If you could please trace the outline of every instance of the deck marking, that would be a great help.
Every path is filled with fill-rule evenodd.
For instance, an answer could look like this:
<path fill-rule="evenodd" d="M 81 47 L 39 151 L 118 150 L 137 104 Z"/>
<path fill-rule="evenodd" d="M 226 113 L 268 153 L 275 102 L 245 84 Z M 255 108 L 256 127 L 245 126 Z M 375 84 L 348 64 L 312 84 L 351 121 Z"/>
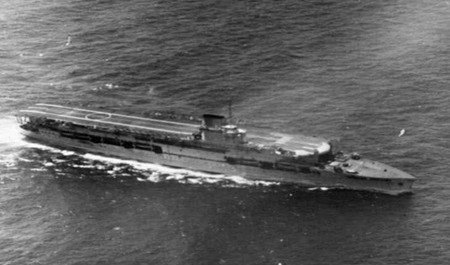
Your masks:
<path fill-rule="evenodd" d="M 35 105 L 42 106 L 46 106 L 71 110 L 75 110 L 78 111 L 95 113 L 104 114 L 110 114 L 113 116 L 128 118 L 130 118 L 140 120 L 151 121 L 163 123 L 173 124 L 186 126 L 193 127 L 197 128 L 201 126 L 197 125 L 170 121 L 162 120 L 147 118 L 140 117 L 127 115 L 117 114 L 113 114 L 106 112 L 89 110 L 85 109 L 73 108 L 62 106 L 49 104 L 39 103 Z"/>
<path fill-rule="evenodd" d="M 100 120 L 96 120 L 96 122 L 101 123 L 115 125 L 119 125 L 119 126 L 136 128 L 154 131 L 159 131 L 163 132 L 179 134 L 188 135 L 192 135 L 192 133 L 178 131 L 168 130 L 143 126 L 126 124 L 116 122 L 112 122 Z M 84 118 L 77 117 L 59 114 L 46 113 L 44 112 L 32 110 L 22 110 L 19 112 L 28 112 L 45 115 L 49 115 L 66 118 L 85 121 L 91 121 L 91 120 Z"/>
<path fill-rule="evenodd" d="M 111 114 L 107 113 L 106 116 L 98 118 L 92 117 L 89 116 L 94 115 L 99 115 L 96 113 L 92 113 L 85 115 L 85 119 L 94 120 L 106 120 L 110 118 L 111 118 Z M 104 115 L 103 113 L 102 115 Z"/>

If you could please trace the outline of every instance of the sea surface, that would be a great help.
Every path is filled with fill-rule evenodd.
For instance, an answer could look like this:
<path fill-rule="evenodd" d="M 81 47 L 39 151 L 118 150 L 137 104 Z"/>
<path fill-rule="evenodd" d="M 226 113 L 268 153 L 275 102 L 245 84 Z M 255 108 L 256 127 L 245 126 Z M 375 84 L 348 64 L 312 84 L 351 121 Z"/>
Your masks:
<path fill-rule="evenodd" d="M 449 264 L 450 253 L 450 1 L 400 0 L 228 0 L 1 0 L 0 27 L 0 265 L 94 264 L 218 265 L 401 264 Z M 146 116 L 155 111 L 199 115 L 205 113 L 228 114 L 228 103 L 232 101 L 232 116 L 240 125 L 281 132 L 323 136 L 337 142 L 340 148 L 395 166 L 417 177 L 413 195 L 393 196 L 354 191 L 311 189 L 248 181 L 239 176 L 216 177 L 202 173 L 57 149 L 29 142 L 21 137 L 13 114 L 34 103 L 50 103 Z"/>

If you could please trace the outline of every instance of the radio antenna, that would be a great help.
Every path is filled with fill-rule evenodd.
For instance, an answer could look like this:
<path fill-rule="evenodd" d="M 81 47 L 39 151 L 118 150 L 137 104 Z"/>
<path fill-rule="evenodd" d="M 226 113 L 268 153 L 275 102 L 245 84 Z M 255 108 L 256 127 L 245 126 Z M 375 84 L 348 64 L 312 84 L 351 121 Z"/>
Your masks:
<path fill-rule="evenodd" d="M 231 97 L 228 102 L 228 115 L 230 117 L 228 117 L 230 121 L 232 118 L 232 102 Z"/>

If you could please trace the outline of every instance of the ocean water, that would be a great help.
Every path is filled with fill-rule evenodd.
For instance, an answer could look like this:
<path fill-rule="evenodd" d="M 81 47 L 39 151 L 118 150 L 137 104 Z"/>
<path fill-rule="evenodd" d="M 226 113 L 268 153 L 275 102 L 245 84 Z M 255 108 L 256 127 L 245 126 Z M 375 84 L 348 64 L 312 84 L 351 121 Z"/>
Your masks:
<path fill-rule="evenodd" d="M 159 0 L 3 0 L 0 17 L 0 264 L 6 264 L 265 264 L 447 264 L 450 259 L 450 143 L 450 2 L 413 0 L 378 1 L 358 0 L 264 0 L 257 1 Z M 396 197 L 355 191 L 307 190 L 297 187 L 247 181 L 239 176 L 216 177 L 201 173 L 56 149 L 28 142 L 19 135 L 13 115 L 20 109 L 39 102 L 100 109 L 144 116 L 156 110 L 196 115 L 207 113 L 227 114 L 230 100 L 233 105 L 233 116 L 240 125 L 285 132 L 324 136 L 338 142 L 340 147 L 405 170 L 417 177 L 413 195 Z"/>

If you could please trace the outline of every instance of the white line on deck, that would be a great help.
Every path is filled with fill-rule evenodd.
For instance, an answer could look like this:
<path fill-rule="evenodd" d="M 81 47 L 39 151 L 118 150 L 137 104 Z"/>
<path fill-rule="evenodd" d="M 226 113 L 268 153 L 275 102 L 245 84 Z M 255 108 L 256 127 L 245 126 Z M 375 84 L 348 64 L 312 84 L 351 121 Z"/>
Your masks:
<path fill-rule="evenodd" d="M 148 130 L 155 131 L 159 131 L 163 132 L 179 134 L 188 135 L 192 135 L 192 133 L 177 131 L 161 129 L 149 127 L 134 125 L 125 124 L 121 123 L 105 121 L 99 120 L 94 121 L 97 123 L 102 123 L 106 124 L 117 125 L 125 127 L 130 127 Z M 80 120 L 91 122 L 93 121 L 88 119 L 83 118 L 66 115 L 58 114 L 46 113 L 46 112 L 31 110 L 22 110 L 19 112 L 24 112 L 24 113 L 28 112 L 45 115 L 49 115 L 66 118 Z"/>
<path fill-rule="evenodd" d="M 163 123 L 171 124 L 180 125 L 198 128 L 200 126 L 191 124 L 162 120 L 133 116 L 118 114 L 112 114 L 114 116 L 128 118 L 136 119 L 141 120 L 158 122 Z M 73 108 L 57 105 L 47 104 L 43 103 L 39 103 L 35 105 L 41 106 L 45 106 L 59 108 L 78 111 L 95 113 L 104 114 L 109 114 L 111 115 L 111 113 L 106 112 L 89 110 L 85 109 Z"/>

